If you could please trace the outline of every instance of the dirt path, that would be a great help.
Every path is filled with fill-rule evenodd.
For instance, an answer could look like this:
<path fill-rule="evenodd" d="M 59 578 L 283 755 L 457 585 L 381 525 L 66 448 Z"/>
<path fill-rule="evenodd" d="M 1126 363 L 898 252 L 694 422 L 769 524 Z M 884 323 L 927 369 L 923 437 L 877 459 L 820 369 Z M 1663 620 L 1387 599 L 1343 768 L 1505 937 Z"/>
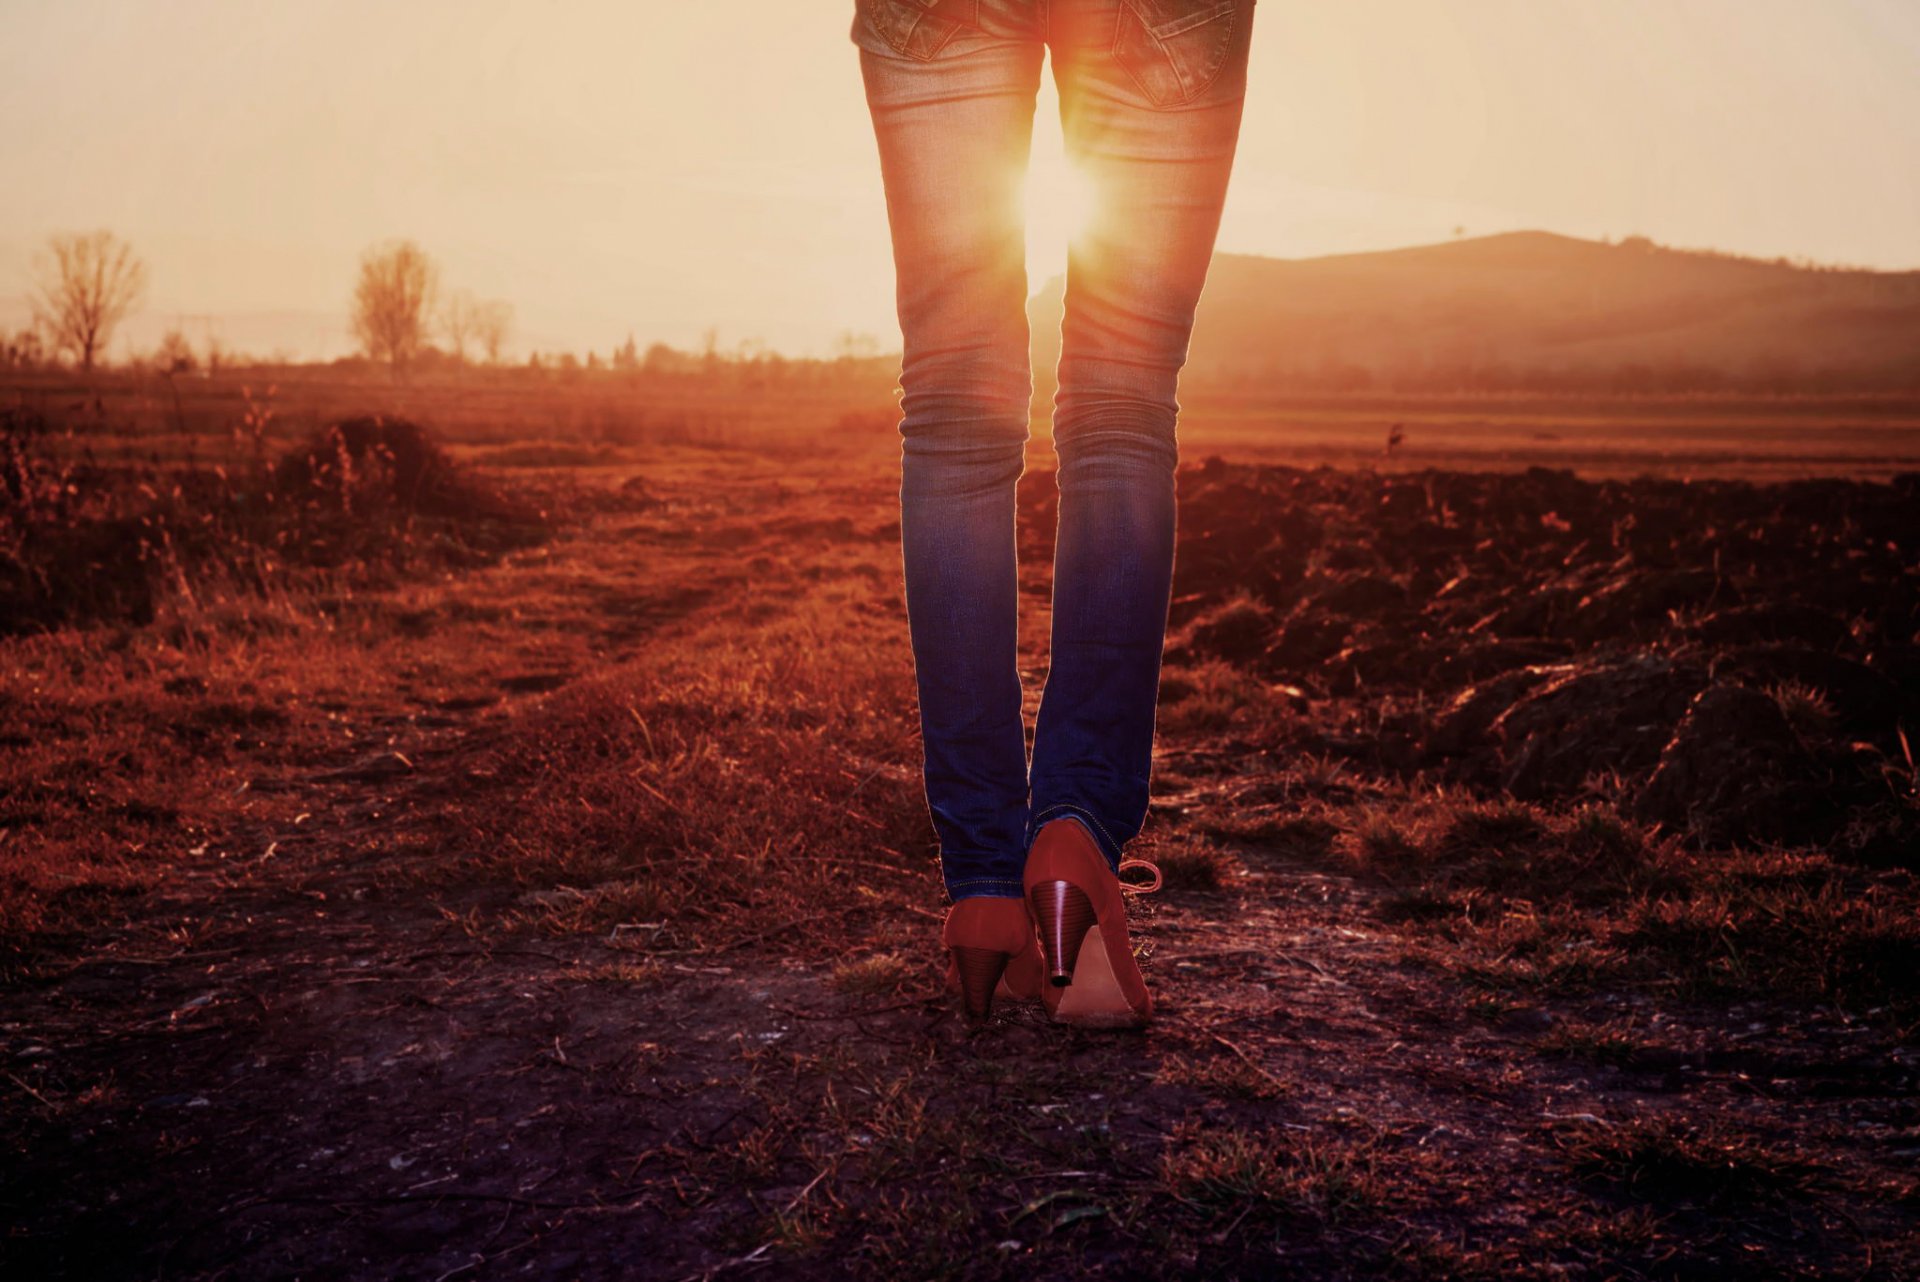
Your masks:
<path fill-rule="evenodd" d="M 910 741 L 890 761 L 837 738 L 832 715 L 793 721 L 797 756 L 835 752 L 850 772 L 834 798 L 874 847 L 822 851 L 848 860 L 846 915 L 828 931 L 722 906 L 689 943 L 607 874 L 470 873 L 454 853 L 536 805 L 503 762 L 610 664 L 640 675 L 721 637 L 751 638 L 840 605 L 840 589 L 897 601 L 887 476 L 654 479 L 640 510 L 613 505 L 555 545 L 393 609 L 431 611 L 432 680 L 420 675 L 407 713 L 384 686 L 344 701 L 356 738 L 326 755 L 249 771 L 271 814 L 222 830 L 223 859 L 187 860 L 118 925 L 24 971 L 5 993 L 0 1262 L 7 1277 L 614 1278 L 1033 1276 L 1571 1277 L 1914 1277 L 1920 1205 L 1907 1174 L 1920 1143 L 1912 1041 L 1884 1018 L 1756 994 L 1729 1003 L 1623 985 L 1540 992 L 1475 980 L 1482 955 L 1420 925 L 1401 890 L 1248 813 L 1369 812 L 1388 785 L 1281 755 L 1235 729 L 1169 719 L 1147 855 L 1200 849 L 1143 908 L 1145 963 L 1161 1015 L 1145 1034 L 1089 1035 L 1050 1027 L 1036 1006 L 967 1029 L 937 989 L 938 887 L 913 810 Z M 715 752 L 751 775 L 758 758 L 719 718 Z M 694 804 L 659 775 L 665 819 Z M 1036 671 L 1046 616 L 1036 607 L 1025 626 Z M 662 715 L 633 703 L 652 737 Z"/>

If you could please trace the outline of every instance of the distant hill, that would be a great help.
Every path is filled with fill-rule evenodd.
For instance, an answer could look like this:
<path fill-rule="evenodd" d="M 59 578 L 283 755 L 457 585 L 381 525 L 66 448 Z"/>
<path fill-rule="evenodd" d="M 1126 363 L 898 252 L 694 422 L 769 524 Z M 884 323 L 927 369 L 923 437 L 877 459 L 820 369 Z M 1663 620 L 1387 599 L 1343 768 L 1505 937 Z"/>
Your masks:
<path fill-rule="evenodd" d="M 1561 388 L 1618 391 L 1704 390 L 1857 391 L 1920 388 L 1920 273 L 1828 268 L 1661 247 L 1641 237 L 1609 244 L 1542 232 L 1517 232 L 1397 250 L 1293 260 L 1221 254 L 1215 260 L 1199 311 L 1186 387 L 1210 390 L 1341 389 Z M 1049 383 L 1057 354 L 1062 282 L 1056 277 L 1032 300 L 1037 372 Z"/>

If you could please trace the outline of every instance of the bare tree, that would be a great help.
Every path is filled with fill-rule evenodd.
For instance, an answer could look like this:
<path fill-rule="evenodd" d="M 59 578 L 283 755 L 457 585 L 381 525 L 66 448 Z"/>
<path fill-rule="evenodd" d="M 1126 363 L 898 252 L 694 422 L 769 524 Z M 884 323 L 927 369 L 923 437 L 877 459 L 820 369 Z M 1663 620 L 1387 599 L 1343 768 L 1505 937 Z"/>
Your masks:
<path fill-rule="evenodd" d="M 872 334 L 847 330 L 840 333 L 835 340 L 834 349 L 835 359 L 846 361 L 870 358 L 877 354 L 880 347 L 879 340 Z"/>
<path fill-rule="evenodd" d="M 37 260 L 32 304 L 35 321 L 46 333 L 55 352 L 72 352 L 84 370 L 91 371 L 119 322 L 137 305 L 145 290 L 146 268 L 128 244 L 104 229 L 95 232 L 54 235 Z"/>
<path fill-rule="evenodd" d="M 155 364 L 162 373 L 190 373 L 195 367 L 195 358 L 191 344 L 183 330 L 176 326 L 166 332 L 154 354 Z"/>
<path fill-rule="evenodd" d="M 638 370 L 640 363 L 639 351 L 635 339 L 631 332 L 624 345 L 615 349 L 610 360 L 614 368 L 624 371 Z"/>
<path fill-rule="evenodd" d="M 451 292 L 446 298 L 439 311 L 439 326 L 447 340 L 454 358 L 463 365 L 466 361 L 468 343 L 478 338 L 478 315 L 479 305 L 470 292 L 463 289 Z"/>
<path fill-rule="evenodd" d="M 38 326 L 20 328 L 11 338 L 0 342 L 0 367 L 30 369 L 39 367 L 45 361 L 45 348 Z"/>
<path fill-rule="evenodd" d="M 410 240 L 400 240 L 373 247 L 362 256 L 353 306 L 353 332 L 370 359 L 386 361 L 396 374 L 403 370 L 425 346 L 438 288 L 438 269 L 421 249 Z"/>
<path fill-rule="evenodd" d="M 512 324 L 513 308 L 509 303 L 499 300 L 485 300 L 475 304 L 472 319 L 472 334 L 486 355 L 489 364 L 498 365 Z"/>

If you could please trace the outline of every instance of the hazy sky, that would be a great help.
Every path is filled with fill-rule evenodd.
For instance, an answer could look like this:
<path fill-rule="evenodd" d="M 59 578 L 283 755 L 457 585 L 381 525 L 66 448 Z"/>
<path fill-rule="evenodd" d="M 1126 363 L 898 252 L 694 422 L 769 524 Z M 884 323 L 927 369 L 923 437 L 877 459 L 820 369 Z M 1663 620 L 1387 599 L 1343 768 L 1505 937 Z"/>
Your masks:
<path fill-rule="evenodd" d="M 883 201 L 849 28 L 854 0 L 557 0 L 553 4 L 488 0 L 0 0 L 0 324 L 20 320 L 32 250 L 50 231 L 107 226 L 129 238 L 152 265 L 148 305 L 127 340 L 144 345 L 180 316 L 244 344 L 328 355 L 346 349 L 345 309 L 359 250 L 385 237 L 413 236 L 441 262 L 445 282 L 517 304 L 517 350 L 564 345 L 605 351 L 631 333 L 686 344 L 714 325 L 726 345 L 754 337 L 789 350 L 820 350 L 847 328 L 896 343 Z M 1259 0 L 1247 121 L 1220 247 L 1287 257 L 1379 248 L 1524 227 L 1899 268 L 1920 267 L 1920 2 L 1900 0 Z M 1057 188 L 1058 129 L 1042 114 L 1040 192 Z M 1035 284 L 1059 252 L 1038 245 Z"/>

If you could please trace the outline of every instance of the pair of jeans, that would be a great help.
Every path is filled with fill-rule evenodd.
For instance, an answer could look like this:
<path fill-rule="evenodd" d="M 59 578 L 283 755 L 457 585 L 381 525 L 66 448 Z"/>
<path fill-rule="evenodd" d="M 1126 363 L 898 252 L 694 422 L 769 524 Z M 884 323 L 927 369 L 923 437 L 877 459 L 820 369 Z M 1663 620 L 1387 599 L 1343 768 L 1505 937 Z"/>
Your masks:
<path fill-rule="evenodd" d="M 1020 896 L 1026 852 L 1042 823 L 1068 816 L 1085 825 L 1114 869 L 1146 820 L 1157 700 L 1175 554 L 1176 386 L 1219 225 L 1241 121 L 1254 0 L 859 0 L 852 30 L 878 143 L 894 256 L 903 344 L 901 518 L 903 565 L 924 751 L 924 784 L 949 897 Z M 1069 160 L 1090 184 L 1095 209 L 1070 248 L 1053 420 L 1058 507 L 1050 662 L 1028 765 L 1017 649 L 1016 485 L 1024 471 L 1031 395 L 1025 242 L 1020 200 L 1042 63 L 1050 53 Z"/>

